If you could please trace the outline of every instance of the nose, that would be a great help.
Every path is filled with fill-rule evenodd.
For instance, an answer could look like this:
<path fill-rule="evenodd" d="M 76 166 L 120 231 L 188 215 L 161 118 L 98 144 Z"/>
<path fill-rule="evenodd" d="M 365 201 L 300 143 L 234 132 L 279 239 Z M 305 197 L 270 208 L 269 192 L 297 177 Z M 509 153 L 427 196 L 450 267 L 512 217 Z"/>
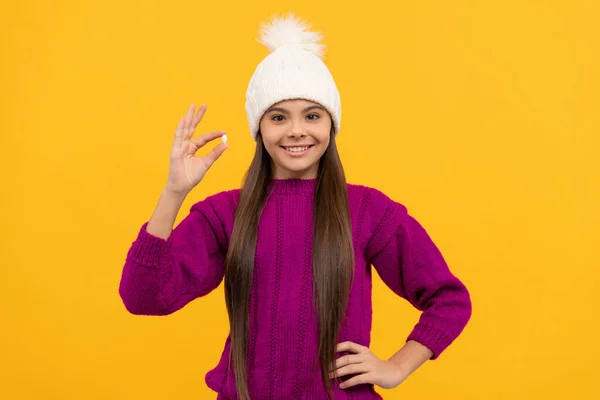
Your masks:
<path fill-rule="evenodd" d="M 302 123 L 295 121 L 297 122 L 293 122 L 292 127 L 288 135 L 288 136 L 293 137 L 302 137 L 306 136 L 305 129 Z"/>

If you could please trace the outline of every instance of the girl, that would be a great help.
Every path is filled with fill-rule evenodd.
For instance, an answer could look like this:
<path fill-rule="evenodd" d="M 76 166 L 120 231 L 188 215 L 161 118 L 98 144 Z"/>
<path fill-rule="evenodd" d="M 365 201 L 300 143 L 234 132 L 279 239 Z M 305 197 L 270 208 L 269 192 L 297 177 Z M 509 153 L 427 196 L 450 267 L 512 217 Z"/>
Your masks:
<path fill-rule="evenodd" d="M 335 140 L 340 130 L 340 97 L 333 79 L 321 58 L 323 45 L 317 43 L 321 36 L 291 14 L 262 26 L 261 41 L 272 51 L 255 69 L 246 93 L 246 110 L 251 134 L 256 143 L 255 154 L 241 188 L 214 194 L 192 206 L 188 215 L 173 229 L 174 222 L 184 199 L 227 148 L 225 140 L 204 157 L 195 157 L 197 150 L 225 134 L 220 131 L 192 137 L 207 108 L 203 104 L 196 113 L 194 104 L 179 122 L 173 143 L 168 179 L 152 216 L 141 228 L 127 255 L 118 290 L 127 310 L 136 315 L 168 315 L 212 291 L 223 281 L 230 328 L 219 364 L 206 374 L 205 383 L 218 394 L 218 399 L 382 399 L 373 387 L 395 388 L 428 359 L 435 359 L 457 338 L 471 317 L 471 304 L 468 290 L 450 271 L 441 254 L 425 230 L 400 204 L 374 188 L 346 183 Z M 369 350 L 372 315 L 371 290 L 371 265 L 389 288 L 423 313 L 399 352 L 383 360 Z"/>

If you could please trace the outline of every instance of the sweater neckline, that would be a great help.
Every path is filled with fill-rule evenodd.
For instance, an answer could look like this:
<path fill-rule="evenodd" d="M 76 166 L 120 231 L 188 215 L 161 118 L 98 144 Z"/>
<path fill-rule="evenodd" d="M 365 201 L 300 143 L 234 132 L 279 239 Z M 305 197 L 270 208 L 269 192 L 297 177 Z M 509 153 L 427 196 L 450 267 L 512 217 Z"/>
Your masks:
<path fill-rule="evenodd" d="M 270 179 L 268 186 L 269 190 L 273 193 L 299 193 L 314 192 L 316 185 L 317 178 L 306 179 L 296 178 L 288 178 L 286 179 Z"/>

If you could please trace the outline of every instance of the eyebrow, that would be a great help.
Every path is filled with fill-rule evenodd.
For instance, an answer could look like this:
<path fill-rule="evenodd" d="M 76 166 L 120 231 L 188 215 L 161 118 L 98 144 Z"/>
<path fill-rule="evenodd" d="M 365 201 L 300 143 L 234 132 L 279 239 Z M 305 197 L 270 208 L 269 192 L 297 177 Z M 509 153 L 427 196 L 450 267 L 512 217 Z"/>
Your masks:
<path fill-rule="evenodd" d="M 290 114 L 288 113 L 290 112 L 285 109 L 278 107 L 270 107 L 265 113 L 265 114 L 273 111 L 277 111 L 281 112 L 285 114 Z M 319 109 L 325 111 L 326 111 L 324 107 L 317 105 L 311 105 L 313 106 L 306 107 L 306 108 L 302 110 L 302 112 L 306 112 L 313 109 Z"/>

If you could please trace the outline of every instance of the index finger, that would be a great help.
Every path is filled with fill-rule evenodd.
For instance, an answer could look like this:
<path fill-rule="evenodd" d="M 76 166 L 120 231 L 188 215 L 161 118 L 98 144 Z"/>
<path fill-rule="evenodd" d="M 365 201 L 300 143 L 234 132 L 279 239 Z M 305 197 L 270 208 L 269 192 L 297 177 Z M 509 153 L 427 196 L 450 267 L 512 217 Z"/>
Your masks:
<path fill-rule="evenodd" d="M 222 137 L 225 133 L 225 131 L 220 130 L 222 131 L 217 131 L 204 134 L 196 138 L 190 140 L 193 144 L 199 148 L 203 146 L 209 142 L 217 138 Z"/>
<path fill-rule="evenodd" d="M 335 352 L 339 352 L 350 351 L 354 353 L 360 353 L 364 348 L 365 347 L 361 345 L 350 341 L 346 341 L 338 344 Z"/>

